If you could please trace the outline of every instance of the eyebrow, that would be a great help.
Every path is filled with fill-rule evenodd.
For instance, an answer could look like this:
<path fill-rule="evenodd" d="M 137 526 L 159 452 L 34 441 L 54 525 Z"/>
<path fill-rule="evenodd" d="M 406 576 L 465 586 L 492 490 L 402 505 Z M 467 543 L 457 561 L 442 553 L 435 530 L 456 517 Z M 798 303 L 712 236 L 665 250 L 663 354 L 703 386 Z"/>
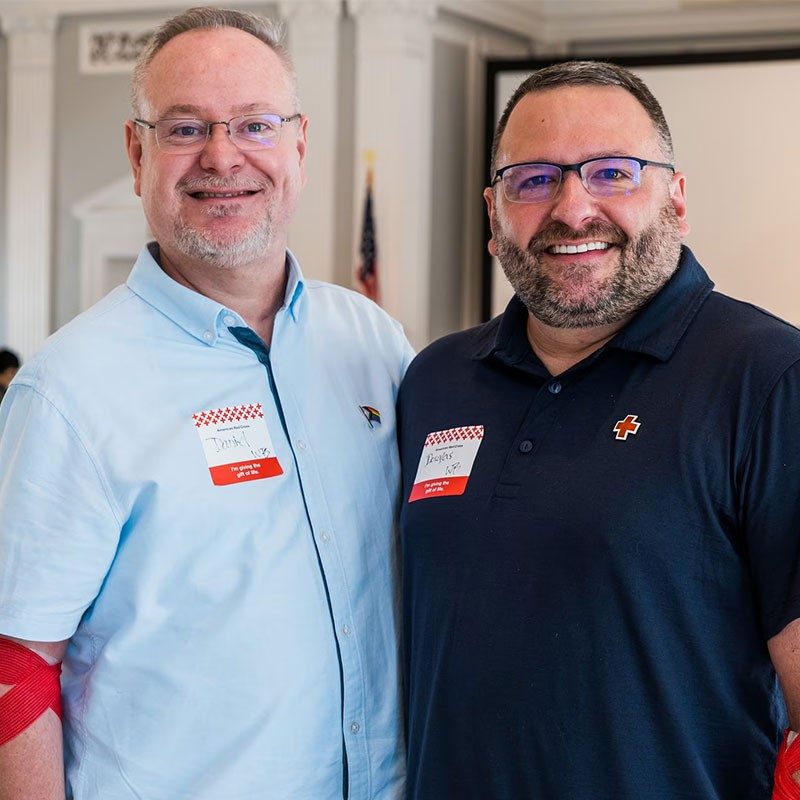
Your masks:
<path fill-rule="evenodd" d="M 591 160 L 609 158 L 628 158 L 632 157 L 628 153 L 624 153 L 620 151 L 596 151 L 592 154 L 588 154 L 573 163 L 580 163 Z M 557 163 L 546 159 L 530 159 L 523 161 L 514 163 Z"/>
<path fill-rule="evenodd" d="M 168 118 L 174 114 L 188 115 L 194 118 L 202 118 L 202 111 L 199 106 L 188 104 L 176 104 L 170 106 L 164 110 L 161 118 Z M 264 103 L 247 103 L 232 107 L 231 110 L 235 115 L 246 114 L 252 112 L 262 111 L 269 106 Z"/>

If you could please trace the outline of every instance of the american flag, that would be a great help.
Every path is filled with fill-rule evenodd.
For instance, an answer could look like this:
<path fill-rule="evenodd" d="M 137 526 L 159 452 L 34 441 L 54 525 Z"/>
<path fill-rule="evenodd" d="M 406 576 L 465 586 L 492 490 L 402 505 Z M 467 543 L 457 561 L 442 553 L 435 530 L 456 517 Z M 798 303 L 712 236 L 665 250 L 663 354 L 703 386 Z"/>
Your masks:
<path fill-rule="evenodd" d="M 372 167 L 368 166 L 366 176 L 366 184 L 361 231 L 360 254 L 360 261 L 357 271 L 357 279 L 360 291 L 375 302 L 379 304 L 379 294 L 377 265 L 377 249 L 373 208 L 373 174 Z"/>

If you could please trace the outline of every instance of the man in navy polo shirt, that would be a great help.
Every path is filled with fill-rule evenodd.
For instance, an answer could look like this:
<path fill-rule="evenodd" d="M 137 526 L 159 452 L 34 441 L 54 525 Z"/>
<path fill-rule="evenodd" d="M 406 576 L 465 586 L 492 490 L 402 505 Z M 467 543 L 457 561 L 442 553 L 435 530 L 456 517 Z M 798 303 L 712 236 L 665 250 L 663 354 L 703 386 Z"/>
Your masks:
<path fill-rule="evenodd" d="M 721 295 L 681 240 L 687 232 L 684 176 L 675 170 L 669 129 L 656 99 L 636 76 L 614 65 L 572 61 L 529 76 L 512 97 L 499 123 L 492 154 L 493 183 L 484 193 L 491 222 L 490 252 L 498 256 L 516 293 L 503 315 L 489 323 L 435 342 L 413 362 L 400 392 L 399 417 L 405 500 L 401 520 L 404 552 L 409 754 L 408 797 L 414 800 L 676 800 L 752 800 L 770 797 L 777 755 L 776 797 L 795 797 L 793 736 L 782 742 L 784 727 L 800 728 L 800 456 L 800 332 L 759 309 Z"/>

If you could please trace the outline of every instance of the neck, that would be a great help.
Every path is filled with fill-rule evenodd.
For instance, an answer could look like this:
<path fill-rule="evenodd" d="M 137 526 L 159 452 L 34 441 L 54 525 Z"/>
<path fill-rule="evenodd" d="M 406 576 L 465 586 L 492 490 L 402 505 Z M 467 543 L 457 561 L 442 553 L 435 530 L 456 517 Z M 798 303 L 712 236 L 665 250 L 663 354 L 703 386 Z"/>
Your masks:
<path fill-rule="evenodd" d="M 533 350 L 553 377 L 561 374 L 599 349 L 611 339 L 630 319 L 632 315 L 609 325 L 578 329 L 558 328 L 551 327 L 534 317 L 529 312 L 526 327 L 528 340 Z"/>
<path fill-rule="evenodd" d="M 223 305 L 239 314 L 250 328 L 255 331 L 266 345 L 270 346 L 276 313 L 283 303 L 287 278 L 285 262 L 285 251 L 260 262 L 233 268 L 218 267 L 190 262 L 184 258 L 166 252 L 160 247 L 160 266 L 167 275 L 177 282 Z"/>

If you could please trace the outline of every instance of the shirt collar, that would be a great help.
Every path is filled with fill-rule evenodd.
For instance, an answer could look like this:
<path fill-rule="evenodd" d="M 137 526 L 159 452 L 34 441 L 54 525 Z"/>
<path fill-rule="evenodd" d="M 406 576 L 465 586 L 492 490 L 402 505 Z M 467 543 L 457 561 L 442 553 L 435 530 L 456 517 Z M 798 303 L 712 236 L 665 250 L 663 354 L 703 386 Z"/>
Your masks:
<path fill-rule="evenodd" d="M 714 288 L 714 284 L 688 247 L 683 246 L 678 268 L 668 282 L 655 296 L 610 343 L 610 347 L 649 354 L 663 362 L 669 359 L 700 308 Z"/>
<path fill-rule="evenodd" d="M 128 288 L 193 336 L 207 344 L 213 345 L 221 332 L 232 326 L 247 326 L 238 313 L 207 297 L 176 282 L 165 273 L 158 264 L 158 243 L 150 242 L 140 253 L 127 281 Z M 287 279 L 282 310 L 286 309 L 294 321 L 298 320 L 303 304 L 305 281 L 296 258 L 287 249 L 286 256 Z"/>
<path fill-rule="evenodd" d="M 662 361 L 668 360 L 701 306 L 713 289 L 714 284 L 687 246 L 683 246 L 678 267 L 670 279 L 656 295 L 611 341 L 608 346 L 648 354 Z M 533 357 L 526 331 L 527 310 L 521 300 L 515 295 L 500 318 L 485 326 L 485 333 L 477 338 L 474 357 L 480 360 L 492 356 L 511 366 L 517 365 Z"/>

